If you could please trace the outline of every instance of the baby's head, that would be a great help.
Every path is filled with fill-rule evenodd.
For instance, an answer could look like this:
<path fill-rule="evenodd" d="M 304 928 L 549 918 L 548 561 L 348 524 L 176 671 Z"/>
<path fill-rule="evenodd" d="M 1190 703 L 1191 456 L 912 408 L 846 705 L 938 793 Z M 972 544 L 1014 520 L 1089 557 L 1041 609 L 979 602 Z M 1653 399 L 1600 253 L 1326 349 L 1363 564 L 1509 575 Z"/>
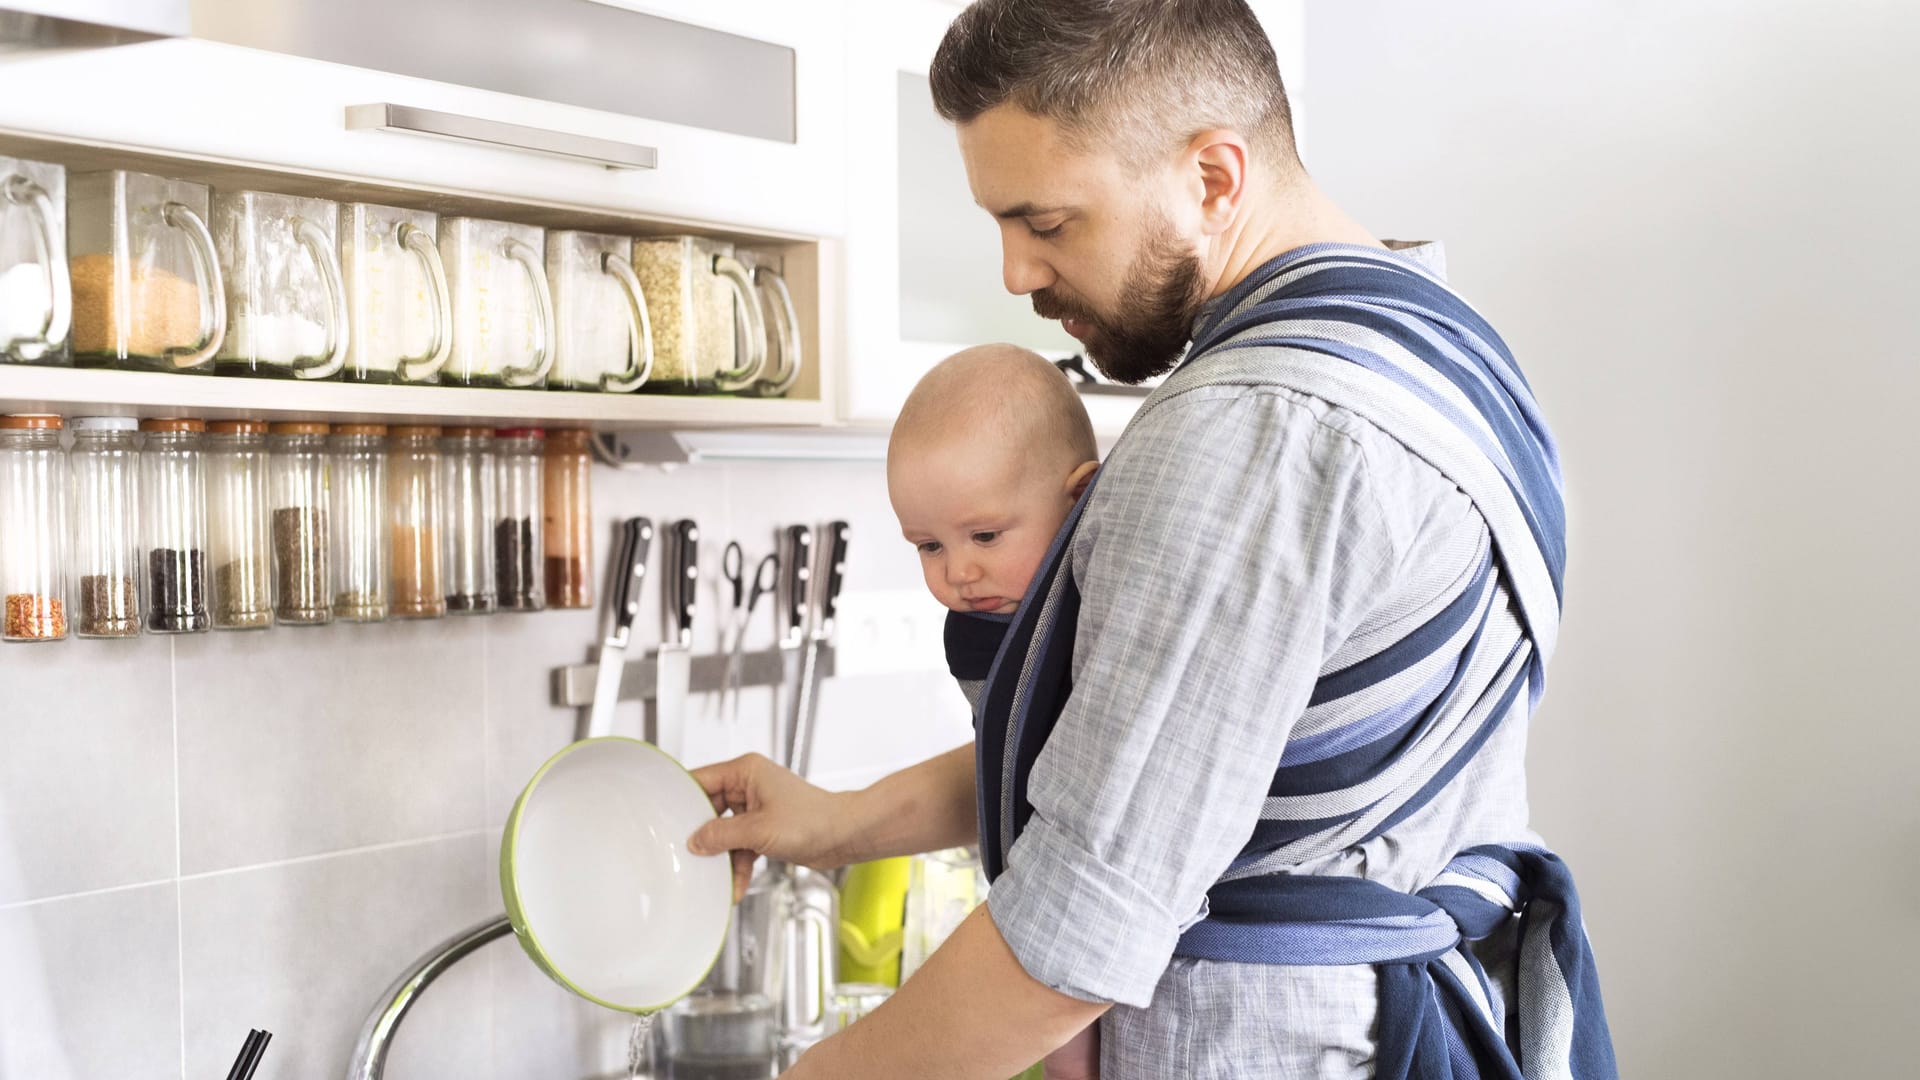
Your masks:
<path fill-rule="evenodd" d="M 895 423 L 887 456 L 890 499 L 906 539 L 918 548 L 927 587 L 942 604 L 955 611 L 1009 613 L 1017 607 L 1058 530 L 1097 469 L 1097 449 L 1090 419 L 1068 379 L 1042 356 L 1012 345 L 987 345 L 965 350 L 938 363 L 914 388 Z"/>

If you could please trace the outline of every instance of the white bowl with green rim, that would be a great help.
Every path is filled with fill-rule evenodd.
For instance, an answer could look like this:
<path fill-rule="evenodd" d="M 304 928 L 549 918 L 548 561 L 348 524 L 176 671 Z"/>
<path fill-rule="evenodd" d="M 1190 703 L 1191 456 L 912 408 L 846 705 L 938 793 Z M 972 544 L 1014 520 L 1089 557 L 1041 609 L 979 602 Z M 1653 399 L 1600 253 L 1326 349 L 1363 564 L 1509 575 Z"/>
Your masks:
<path fill-rule="evenodd" d="M 687 839 L 715 815 L 708 797 L 684 767 L 657 747 L 631 738 L 607 737 L 578 741 L 555 754 L 535 774 L 514 804 L 501 845 L 501 881 L 508 915 L 519 942 L 538 967 L 567 989 L 610 1009 L 639 1014 L 657 1012 L 694 990 L 713 966 L 724 943 L 731 907 L 731 870 L 727 856 L 695 856 L 686 850 Z"/>

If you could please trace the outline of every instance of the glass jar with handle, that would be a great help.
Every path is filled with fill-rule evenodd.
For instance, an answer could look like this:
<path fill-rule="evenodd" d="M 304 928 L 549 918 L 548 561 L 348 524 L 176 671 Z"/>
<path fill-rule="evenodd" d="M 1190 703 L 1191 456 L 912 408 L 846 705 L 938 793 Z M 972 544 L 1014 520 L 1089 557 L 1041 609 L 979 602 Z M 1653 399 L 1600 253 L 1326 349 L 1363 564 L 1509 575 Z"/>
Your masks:
<path fill-rule="evenodd" d="M 464 385 L 536 388 L 544 386 L 555 355 L 555 324 L 550 287 L 544 264 L 545 231 L 539 227 L 473 218 L 449 217 L 439 222 L 439 245 L 453 304 L 453 353 L 442 374 L 442 380 Z"/>
<path fill-rule="evenodd" d="M 636 240 L 632 255 L 650 316 L 656 363 L 646 389 L 650 392 L 695 394 L 736 393 L 752 385 L 760 376 L 766 357 L 765 331 L 752 280 L 729 243 L 704 237 L 685 236 Z"/>
<path fill-rule="evenodd" d="M 64 365 L 70 360 L 71 296 L 67 259 L 66 173 L 60 165 L 0 156 L 0 362 Z"/>
<path fill-rule="evenodd" d="M 360 202 L 340 208 L 341 262 L 348 299 L 349 342 L 344 376 L 348 381 L 426 383 L 434 381 L 451 354 L 453 332 L 447 279 L 437 244 L 437 214 Z"/>
<path fill-rule="evenodd" d="M 202 633 L 210 628 L 204 456 L 204 421 L 191 418 L 154 418 L 140 423 L 144 438 L 141 454 L 142 521 L 148 555 L 146 630 L 158 633 Z"/>
<path fill-rule="evenodd" d="M 256 420 L 228 420 L 209 422 L 206 442 L 208 485 L 208 547 L 213 576 L 213 623 L 215 630 L 253 630 L 273 626 L 272 565 L 269 496 L 268 423 Z"/>
<path fill-rule="evenodd" d="M 57 640 L 67 637 L 67 457 L 60 444 L 64 423 L 59 416 L 35 414 L 0 416 L 0 594 L 4 599 L 4 641 L 33 642 Z"/>
<path fill-rule="evenodd" d="M 783 397 L 791 391 L 803 368 L 803 350 L 798 313 L 784 274 L 784 260 L 780 255 L 759 251 L 742 249 L 737 254 L 739 261 L 747 268 L 755 287 L 756 298 L 763 310 L 768 352 L 768 365 L 749 389 L 757 396 Z"/>
<path fill-rule="evenodd" d="M 213 199 L 212 233 L 227 287 L 229 330 L 215 359 L 218 373 L 311 380 L 336 378 L 342 370 L 349 341 L 347 305 L 338 253 L 339 207 L 332 201 L 253 191 L 218 192 Z"/>
<path fill-rule="evenodd" d="M 68 610 L 77 613 L 72 622 L 75 635 L 85 638 L 121 638 L 138 636 L 141 623 L 140 587 L 141 539 L 139 534 L 137 420 L 130 417 L 77 417 L 68 424 L 74 439 L 69 461 L 73 487 L 75 602 Z"/>
<path fill-rule="evenodd" d="M 622 236 L 576 231 L 554 231 L 547 236 L 547 272 L 553 292 L 557 350 L 549 384 L 561 389 L 626 393 L 639 388 L 650 376 L 654 362 L 651 324 L 641 286 L 630 259 L 632 241 Z"/>
<path fill-rule="evenodd" d="M 68 246 L 73 294 L 73 349 L 77 365 L 204 374 L 212 372 L 214 358 L 225 341 L 227 326 L 226 285 L 209 230 L 210 190 L 206 185 L 138 172 L 110 171 L 72 175 L 68 192 Z"/>

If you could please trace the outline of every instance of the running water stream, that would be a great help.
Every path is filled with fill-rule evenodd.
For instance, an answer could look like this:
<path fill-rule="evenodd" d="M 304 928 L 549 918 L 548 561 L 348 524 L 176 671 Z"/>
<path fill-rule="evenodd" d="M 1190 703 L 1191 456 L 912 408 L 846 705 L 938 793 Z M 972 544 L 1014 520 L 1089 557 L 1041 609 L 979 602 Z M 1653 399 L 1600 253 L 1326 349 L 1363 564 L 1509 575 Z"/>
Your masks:
<path fill-rule="evenodd" d="M 651 1071 L 650 1037 L 655 1018 L 652 1013 L 635 1016 L 629 1039 L 628 1052 L 628 1080 L 639 1080 Z"/>

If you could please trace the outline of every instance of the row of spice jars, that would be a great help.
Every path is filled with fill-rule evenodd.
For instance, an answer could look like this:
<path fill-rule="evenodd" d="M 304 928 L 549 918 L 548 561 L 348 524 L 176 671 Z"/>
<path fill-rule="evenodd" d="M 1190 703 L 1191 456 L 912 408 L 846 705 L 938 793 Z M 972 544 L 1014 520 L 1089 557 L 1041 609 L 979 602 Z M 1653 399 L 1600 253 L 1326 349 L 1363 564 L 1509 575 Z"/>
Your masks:
<path fill-rule="evenodd" d="M 305 625 L 591 605 L 590 463 L 586 432 L 370 425 L 93 417 L 73 420 L 71 451 L 62 448 L 60 416 L 0 416 L 0 581 L 7 641 L 55 641 L 72 631 L 85 638 Z"/>
<path fill-rule="evenodd" d="M 195 373 L 621 392 L 785 394 L 798 377 L 801 357 L 796 313 L 777 257 L 736 248 L 729 242 L 690 236 L 642 239 L 465 217 L 441 217 L 427 211 L 252 191 L 214 191 L 206 185 L 125 170 L 67 175 L 59 165 L 0 158 L 0 360 L 116 367 Z"/>

